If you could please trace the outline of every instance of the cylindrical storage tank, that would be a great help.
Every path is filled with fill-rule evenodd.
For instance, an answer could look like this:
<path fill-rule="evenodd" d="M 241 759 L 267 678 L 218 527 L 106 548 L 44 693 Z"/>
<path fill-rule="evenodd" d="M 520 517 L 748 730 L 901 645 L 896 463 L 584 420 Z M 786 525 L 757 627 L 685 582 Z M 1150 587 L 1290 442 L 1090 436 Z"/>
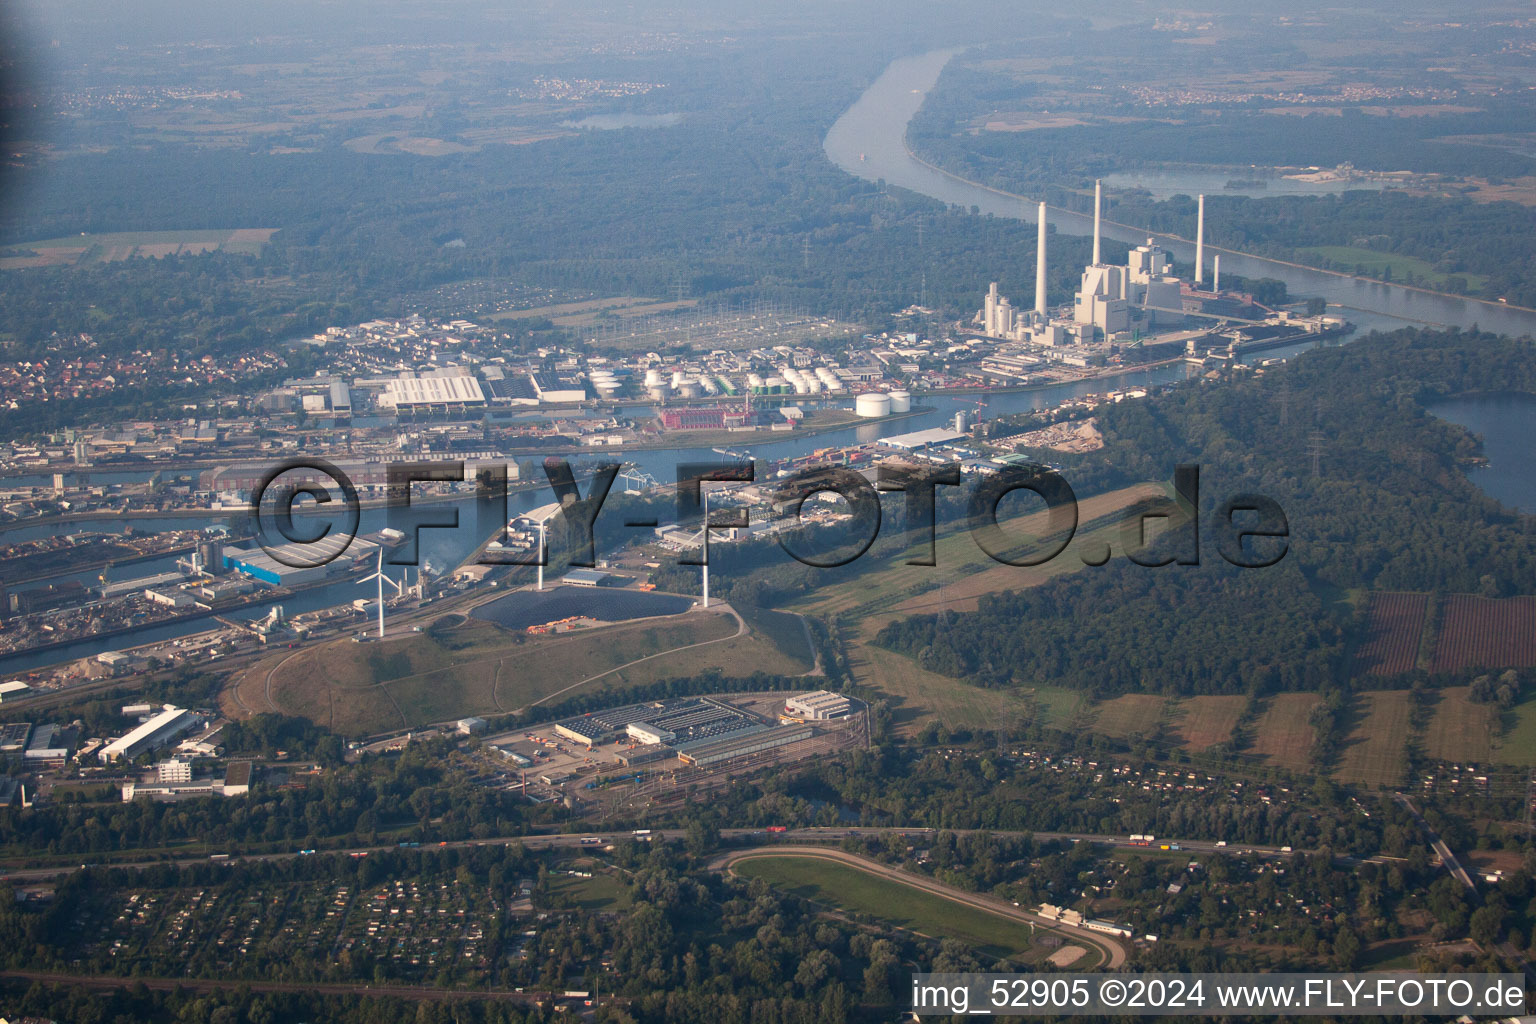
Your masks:
<path fill-rule="evenodd" d="M 697 384 L 689 382 L 685 382 L 679 390 L 679 395 L 684 398 L 698 398 L 701 390 Z"/>
<path fill-rule="evenodd" d="M 810 394 L 818 394 L 825 388 L 819 378 L 808 378 L 806 382 Z"/>
<path fill-rule="evenodd" d="M 681 386 L 684 380 L 683 373 L 676 371 L 671 375 L 671 387 L 675 389 Z"/>
<path fill-rule="evenodd" d="M 911 405 L 911 396 L 909 392 L 904 390 L 896 390 L 889 393 L 892 413 L 905 413 L 910 411 Z"/>
<path fill-rule="evenodd" d="M 777 376 L 773 376 L 766 379 L 764 385 L 771 389 L 782 389 L 786 384 L 785 378 Z"/>
<path fill-rule="evenodd" d="M 762 387 L 764 382 L 761 376 L 755 373 L 750 373 L 747 378 L 747 386 L 754 389 Z"/>
<path fill-rule="evenodd" d="M 671 386 L 665 383 L 661 383 L 649 388 L 648 391 L 652 400 L 660 402 L 666 400 L 671 394 Z"/>
<path fill-rule="evenodd" d="M 646 387 L 652 387 L 662 383 L 662 376 L 660 370 L 654 368 L 647 370 L 645 377 L 645 383 Z"/>
<path fill-rule="evenodd" d="M 858 416 L 866 418 L 881 418 L 890 414 L 892 402 L 889 395 L 881 393 L 872 392 L 859 395 L 856 400 L 855 410 Z"/>
<path fill-rule="evenodd" d="M 802 379 L 797 379 L 791 383 L 796 394 L 807 394 L 811 391 L 808 383 Z"/>
<path fill-rule="evenodd" d="M 953 424 L 955 431 L 961 433 L 968 433 L 970 425 L 968 413 L 964 410 L 960 410 L 955 413 Z"/>

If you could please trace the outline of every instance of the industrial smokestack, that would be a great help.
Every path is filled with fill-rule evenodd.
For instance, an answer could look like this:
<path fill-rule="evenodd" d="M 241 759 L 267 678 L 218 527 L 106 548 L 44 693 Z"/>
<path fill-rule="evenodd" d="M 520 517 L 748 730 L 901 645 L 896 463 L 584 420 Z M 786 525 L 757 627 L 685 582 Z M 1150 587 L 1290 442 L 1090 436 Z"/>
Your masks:
<path fill-rule="evenodd" d="M 1219 293 L 1220 289 L 1219 285 L 1220 281 L 1220 256 L 1218 253 L 1213 260 L 1213 292 Z"/>
<path fill-rule="evenodd" d="M 1041 202 L 1038 209 L 1038 231 L 1035 294 L 1035 311 L 1038 317 L 1045 318 L 1047 310 L 1046 299 L 1046 261 L 1047 237 L 1046 204 Z"/>
<path fill-rule="evenodd" d="M 1101 265 L 1101 219 L 1102 181 L 1096 179 L 1095 185 L 1094 218 L 1092 261 L 1093 266 Z"/>
<path fill-rule="evenodd" d="M 1197 201 L 1197 229 L 1194 282 L 1199 285 L 1203 279 L 1203 245 L 1204 223 L 1204 195 L 1200 194 Z"/>

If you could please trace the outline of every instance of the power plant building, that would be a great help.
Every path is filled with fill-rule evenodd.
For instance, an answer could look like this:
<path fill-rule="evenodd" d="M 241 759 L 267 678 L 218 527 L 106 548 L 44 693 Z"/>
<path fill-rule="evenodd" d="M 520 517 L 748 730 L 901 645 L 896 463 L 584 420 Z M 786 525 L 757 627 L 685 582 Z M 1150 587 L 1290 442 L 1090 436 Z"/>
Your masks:
<path fill-rule="evenodd" d="M 1115 336 L 1138 327 L 1155 327 L 1178 321 L 1183 317 L 1181 281 L 1173 275 L 1170 255 L 1151 239 L 1131 251 L 1125 266 L 1113 266 L 1102 262 L 1102 183 L 1095 182 L 1093 262 L 1085 268 L 1069 316 L 1053 316 L 1047 303 L 1046 284 L 1048 227 L 1046 206 L 1041 203 L 1038 214 L 1035 302 L 1033 311 L 1015 310 L 1007 297 L 999 295 L 996 282 L 991 284 L 975 320 L 985 336 L 1011 341 L 1026 342 L 1052 349 L 1114 340 Z M 1201 196 L 1196 254 L 1203 254 L 1204 203 Z M 1200 280 L 1201 255 L 1197 255 L 1196 280 Z M 1063 359 L 1063 354 L 1049 354 L 1049 359 Z"/>

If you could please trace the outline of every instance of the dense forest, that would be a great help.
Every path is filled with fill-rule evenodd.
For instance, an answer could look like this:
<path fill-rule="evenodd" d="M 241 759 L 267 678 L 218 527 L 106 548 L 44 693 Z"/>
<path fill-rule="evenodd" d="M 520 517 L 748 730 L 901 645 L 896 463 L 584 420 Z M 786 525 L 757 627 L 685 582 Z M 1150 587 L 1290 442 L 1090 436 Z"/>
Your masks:
<path fill-rule="evenodd" d="M 1107 444 L 1102 452 L 1068 458 L 1066 473 L 1081 494 L 1170 475 L 1179 462 L 1201 465 L 1202 564 L 1146 568 L 1119 557 L 1103 568 L 1062 575 L 1033 590 L 983 597 L 978 612 L 918 617 L 886 625 L 877 640 L 939 672 L 994 686 L 1058 681 L 1101 695 L 1138 691 L 1177 694 L 1313 689 L 1344 676 L 1351 638 L 1361 622 L 1342 594 L 1354 587 L 1506 596 L 1531 593 L 1536 572 L 1536 524 L 1483 496 L 1462 471 L 1478 445 L 1467 432 L 1430 414 L 1424 406 L 1436 398 L 1467 391 L 1536 390 L 1530 343 L 1471 333 L 1406 330 L 1331 349 L 1315 350 L 1281 367 L 1215 388 L 1193 383 L 1162 396 L 1105 407 L 1099 419 Z M 1221 502 L 1235 492 L 1262 494 L 1279 503 L 1288 519 L 1288 549 L 1280 564 L 1264 569 L 1234 569 L 1215 556 L 1211 527 Z"/>

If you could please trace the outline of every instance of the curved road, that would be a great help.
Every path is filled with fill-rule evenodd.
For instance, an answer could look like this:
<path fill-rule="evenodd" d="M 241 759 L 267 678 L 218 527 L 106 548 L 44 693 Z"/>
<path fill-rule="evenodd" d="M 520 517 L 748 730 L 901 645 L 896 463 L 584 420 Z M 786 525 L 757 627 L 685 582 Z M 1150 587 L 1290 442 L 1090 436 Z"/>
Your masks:
<path fill-rule="evenodd" d="M 1116 969 L 1124 965 L 1128 956 L 1125 946 L 1114 938 L 1088 929 L 1056 922 L 997 899 L 953 887 L 928 877 L 901 870 L 879 862 L 841 850 L 810 846 L 770 846 L 727 852 L 716 857 L 708 866 L 713 870 L 729 870 L 732 866 L 745 860 L 784 857 L 812 858 L 837 862 L 944 899 L 1004 918 L 1060 932 L 1099 951 L 1102 959 L 1101 969 Z"/>

